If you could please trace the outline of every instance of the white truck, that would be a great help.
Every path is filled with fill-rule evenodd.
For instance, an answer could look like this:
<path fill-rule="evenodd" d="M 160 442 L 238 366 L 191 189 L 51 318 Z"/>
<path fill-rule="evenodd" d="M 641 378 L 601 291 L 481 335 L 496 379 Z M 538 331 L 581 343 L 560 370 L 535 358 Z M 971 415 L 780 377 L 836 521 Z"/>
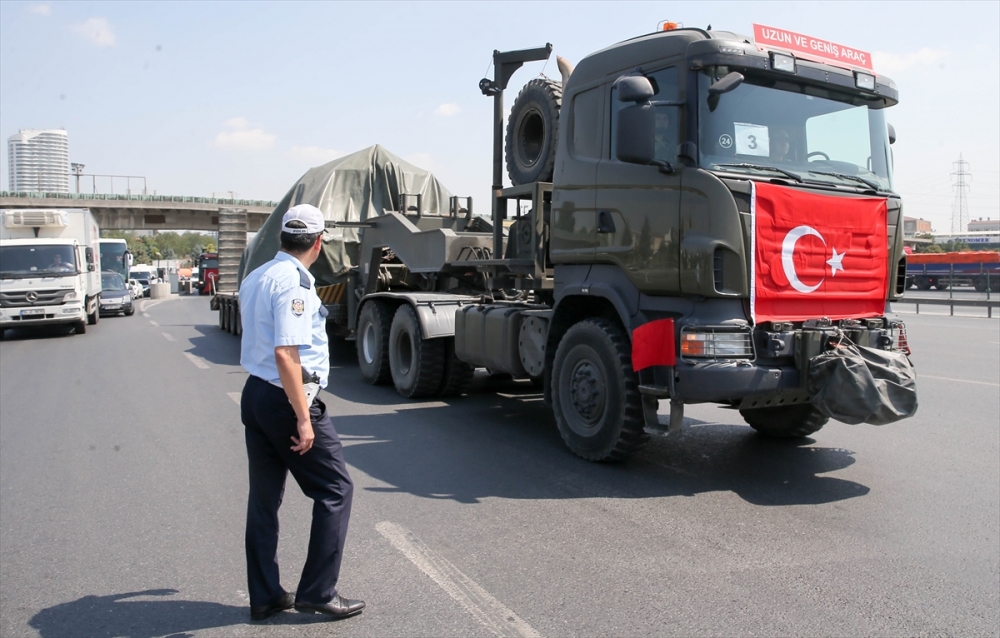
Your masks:
<path fill-rule="evenodd" d="M 99 229 L 94 217 L 88 209 L 29 209 L 25 210 L 5 210 L 0 213 L 0 336 L 8 329 L 24 326 L 69 323 L 73 325 L 77 334 L 85 334 L 87 326 L 98 323 L 101 291 L 101 277 L 99 269 Z"/>

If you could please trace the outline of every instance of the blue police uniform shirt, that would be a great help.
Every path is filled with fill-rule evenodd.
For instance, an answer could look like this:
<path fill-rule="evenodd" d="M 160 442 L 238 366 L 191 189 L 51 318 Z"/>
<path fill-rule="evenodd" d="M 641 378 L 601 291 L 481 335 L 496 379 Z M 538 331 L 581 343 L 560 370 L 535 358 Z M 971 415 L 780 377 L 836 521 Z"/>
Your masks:
<path fill-rule="evenodd" d="M 329 369 L 329 352 L 325 324 L 327 312 L 315 291 L 315 279 L 295 257 L 285 252 L 278 252 L 275 258 L 252 271 L 240 285 L 239 296 L 243 330 L 241 346 L 241 365 L 251 374 L 278 386 L 281 384 L 274 353 L 275 347 L 298 345 L 302 367 L 307 373 L 314 373 L 320 378 L 319 387 L 327 386 Z"/>

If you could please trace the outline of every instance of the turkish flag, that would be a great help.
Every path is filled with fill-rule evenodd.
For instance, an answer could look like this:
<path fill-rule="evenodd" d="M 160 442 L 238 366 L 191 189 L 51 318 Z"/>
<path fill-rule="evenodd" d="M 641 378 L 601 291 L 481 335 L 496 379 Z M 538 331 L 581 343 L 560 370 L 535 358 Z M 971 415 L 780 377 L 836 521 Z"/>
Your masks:
<path fill-rule="evenodd" d="M 888 284 L 887 206 L 885 198 L 822 195 L 767 183 L 754 183 L 751 208 L 753 224 L 753 261 L 751 295 L 751 309 L 754 321 L 797 321 L 822 318 L 838 319 L 882 316 L 885 309 Z"/>

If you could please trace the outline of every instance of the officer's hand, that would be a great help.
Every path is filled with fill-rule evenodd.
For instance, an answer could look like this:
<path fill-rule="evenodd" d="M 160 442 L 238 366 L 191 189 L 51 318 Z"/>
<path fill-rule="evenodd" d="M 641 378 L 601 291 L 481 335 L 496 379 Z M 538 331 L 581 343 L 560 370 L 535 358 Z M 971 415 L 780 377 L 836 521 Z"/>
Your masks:
<path fill-rule="evenodd" d="M 292 436 L 291 439 L 296 445 L 292 446 L 290 450 L 298 452 L 302 455 L 310 450 L 314 441 L 314 433 L 310 419 L 299 421 L 297 426 L 299 437 Z"/>

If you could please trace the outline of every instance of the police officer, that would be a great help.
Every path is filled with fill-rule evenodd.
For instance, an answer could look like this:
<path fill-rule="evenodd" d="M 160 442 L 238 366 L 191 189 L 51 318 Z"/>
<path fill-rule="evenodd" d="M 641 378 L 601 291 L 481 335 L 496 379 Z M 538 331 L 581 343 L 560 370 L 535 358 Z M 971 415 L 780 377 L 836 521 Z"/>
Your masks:
<path fill-rule="evenodd" d="M 366 605 L 363 601 L 342 598 L 336 591 L 352 502 L 353 485 L 344 462 L 341 444 L 324 404 L 316 394 L 328 383 L 329 357 L 325 323 L 326 312 L 315 291 L 313 276 L 307 271 L 320 254 L 325 224 L 322 212 L 309 204 L 289 208 L 282 219 L 281 248 L 275 258 L 251 272 L 239 286 L 243 329 L 240 364 L 250 373 L 242 394 L 241 405 L 249 464 L 249 493 L 245 543 L 252 620 L 262 620 L 294 606 L 300 612 L 325 614 L 337 618 L 357 614 Z M 295 596 L 281 588 L 277 560 L 278 512 L 289 470 L 304 493 L 315 502 L 307 557 Z"/>

